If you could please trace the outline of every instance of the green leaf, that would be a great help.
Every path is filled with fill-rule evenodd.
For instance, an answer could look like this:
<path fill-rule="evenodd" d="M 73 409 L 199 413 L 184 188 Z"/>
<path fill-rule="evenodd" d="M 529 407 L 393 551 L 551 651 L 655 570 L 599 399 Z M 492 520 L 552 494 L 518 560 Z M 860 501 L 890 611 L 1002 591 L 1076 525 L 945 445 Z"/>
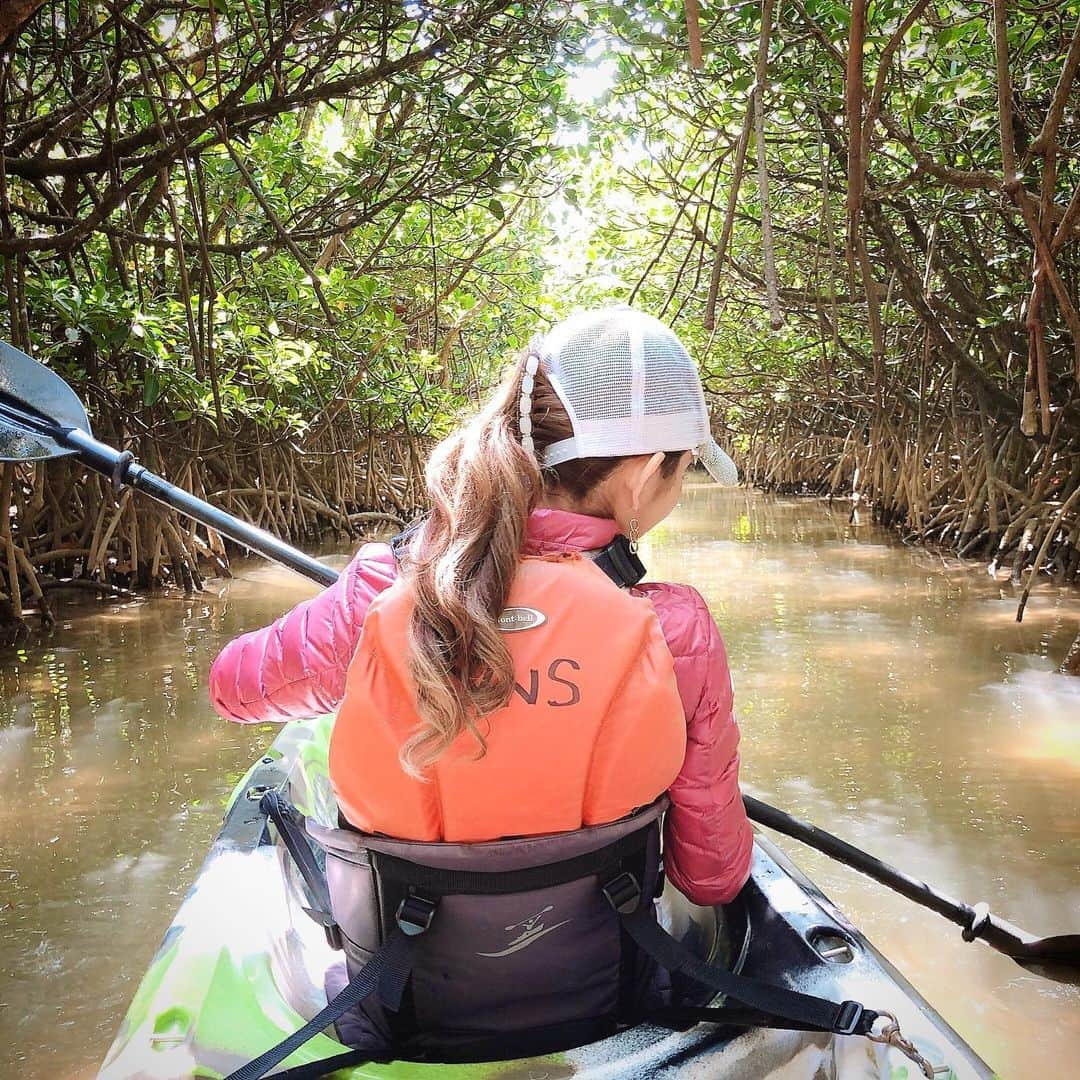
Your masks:
<path fill-rule="evenodd" d="M 143 404 L 148 407 L 154 405 L 161 396 L 162 386 L 160 375 L 157 370 L 153 368 L 148 368 L 144 375 L 143 394 Z"/>

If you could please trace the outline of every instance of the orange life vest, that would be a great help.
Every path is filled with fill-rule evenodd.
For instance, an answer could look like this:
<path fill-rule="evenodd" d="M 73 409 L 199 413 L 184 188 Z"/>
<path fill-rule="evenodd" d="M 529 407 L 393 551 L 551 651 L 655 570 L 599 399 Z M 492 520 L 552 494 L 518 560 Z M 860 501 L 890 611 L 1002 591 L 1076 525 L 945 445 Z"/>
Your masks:
<path fill-rule="evenodd" d="M 571 552 L 556 556 L 522 557 L 501 622 L 513 663 L 516 684 L 508 705 L 481 721 L 488 752 L 479 758 L 476 738 L 466 730 L 433 766 L 424 782 L 410 777 L 400 766 L 399 749 L 419 724 L 407 654 L 407 632 L 414 604 L 408 582 L 400 579 L 371 604 L 350 670 L 330 746 L 329 771 L 342 813 L 358 829 L 408 840 L 470 842 L 566 831 L 614 821 L 657 798 L 676 778 L 685 755 L 686 725 L 669 652 L 650 602 L 621 590 L 587 558 Z"/>

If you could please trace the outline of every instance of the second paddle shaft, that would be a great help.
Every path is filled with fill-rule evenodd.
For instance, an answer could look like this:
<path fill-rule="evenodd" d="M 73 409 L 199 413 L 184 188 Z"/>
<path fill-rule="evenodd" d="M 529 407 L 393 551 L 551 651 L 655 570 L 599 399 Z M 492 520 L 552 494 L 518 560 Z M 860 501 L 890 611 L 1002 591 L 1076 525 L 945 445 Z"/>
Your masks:
<path fill-rule="evenodd" d="M 985 905 L 970 906 L 905 873 L 819 827 L 794 817 L 745 793 L 743 799 L 750 819 L 802 842 L 885 885 L 911 900 L 934 911 L 963 928 L 967 939 L 979 938 L 1009 954 L 1017 947 L 1034 940 L 1033 936 L 989 912 Z"/>

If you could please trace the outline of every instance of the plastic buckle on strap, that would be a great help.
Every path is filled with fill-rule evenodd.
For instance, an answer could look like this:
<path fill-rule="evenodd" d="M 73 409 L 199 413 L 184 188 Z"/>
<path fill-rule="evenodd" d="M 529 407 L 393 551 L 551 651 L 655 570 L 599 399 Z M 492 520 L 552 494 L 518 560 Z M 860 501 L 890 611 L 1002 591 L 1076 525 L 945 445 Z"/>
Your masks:
<path fill-rule="evenodd" d="M 865 1011 L 862 1005 L 854 1001 L 848 1000 L 841 1003 L 839 1015 L 832 1028 L 834 1033 L 848 1035 L 855 1034 L 863 1017 Z"/>
<path fill-rule="evenodd" d="M 632 548 L 626 537 L 620 534 L 596 555 L 594 561 L 616 585 L 622 588 L 629 588 L 637 584 L 646 574 L 646 568 Z"/>
<path fill-rule="evenodd" d="M 396 921 L 398 926 L 406 935 L 414 936 L 424 933 L 430 926 L 437 908 L 437 902 L 414 892 L 403 899 L 396 912 Z"/>
<path fill-rule="evenodd" d="M 621 914 L 631 914 L 639 907 L 641 899 L 641 888 L 634 875 L 628 872 L 623 872 L 608 882 L 602 889 L 603 894 L 615 911 Z"/>
<path fill-rule="evenodd" d="M 331 913 L 320 909 L 305 906 L 301 909 L 311 918 L 323 927 L 327 942 L 332 949 L 339 950 L 343 949 L 343 938 L 340 928 L 333 918 Z"/>

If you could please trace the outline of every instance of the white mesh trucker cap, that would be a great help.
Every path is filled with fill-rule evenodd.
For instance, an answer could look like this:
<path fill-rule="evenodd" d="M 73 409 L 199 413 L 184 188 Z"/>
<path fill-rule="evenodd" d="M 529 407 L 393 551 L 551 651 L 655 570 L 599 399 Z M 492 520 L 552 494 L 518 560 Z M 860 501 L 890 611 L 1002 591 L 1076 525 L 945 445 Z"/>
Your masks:
<path fill-rule="evenodd" d="M 575 434 L 544 449 L 541 463 L 547 467 L 578 458 L 626 456 L 692 449 L 715 481 L 728 486 L 738 484 L 738 471 L 733 461 L 712 438 L 701 381 L 693 360 L 674 332 L 660 320 L 624 305 L 579 313 L 556 325 L 539 343 L 538 351 L 543 370 L 567 411 Z"/>

